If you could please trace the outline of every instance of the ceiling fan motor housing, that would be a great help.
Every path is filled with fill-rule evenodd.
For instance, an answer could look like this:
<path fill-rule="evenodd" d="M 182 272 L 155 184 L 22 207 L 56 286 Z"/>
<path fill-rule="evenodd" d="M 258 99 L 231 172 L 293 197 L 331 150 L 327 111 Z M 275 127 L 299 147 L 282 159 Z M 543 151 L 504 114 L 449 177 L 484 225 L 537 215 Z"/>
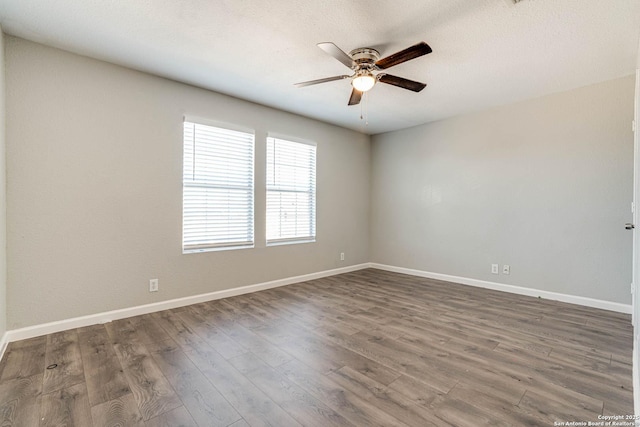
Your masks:
<path fill-rule="evenodd" d="M 380 53 L 376 50 L 372 48 L 359 48 L 352 50 L 349 54 L 352 58 L 355 64 L 355 70 L 366 69 L 371 69 L 374 67 L 375 63 L 380 57 Z"/>

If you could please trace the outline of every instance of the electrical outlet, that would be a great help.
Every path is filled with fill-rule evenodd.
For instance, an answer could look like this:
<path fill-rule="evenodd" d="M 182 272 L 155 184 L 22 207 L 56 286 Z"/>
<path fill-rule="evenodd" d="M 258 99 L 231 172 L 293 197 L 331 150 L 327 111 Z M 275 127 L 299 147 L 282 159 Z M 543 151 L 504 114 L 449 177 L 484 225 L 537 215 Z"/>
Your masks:
<path fill-rule="evenodd" d="M 345 260 L 345 255 L 343 251 L 341 254 L 340 252 L 340 260 L 343 261 Z"/>
<path fill-rule="evenodd" d="M 159 287 L 159 283 L 158 279 L 151 279 L 149 282 L 149 292 L 157 292 Z"/>
<path fill-rule="evenodd" d="M 510 273 L 510 266 L 508 265 L 503 265 L 502 273 L 506 275 L 509 275 Z"/>
<path fill-rule="evenodd" d="M 492 264 L 491 267 L 491 273 L 494 274 L 499 274 L 499 265 L 497 264 Z"/>

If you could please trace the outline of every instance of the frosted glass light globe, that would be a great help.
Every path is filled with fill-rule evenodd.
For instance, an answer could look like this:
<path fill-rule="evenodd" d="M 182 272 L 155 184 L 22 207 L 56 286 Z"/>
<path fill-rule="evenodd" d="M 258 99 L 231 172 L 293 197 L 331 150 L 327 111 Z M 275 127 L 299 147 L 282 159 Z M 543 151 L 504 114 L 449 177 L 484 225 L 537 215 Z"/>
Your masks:
<path fill-rule="evenodd" d="M 352 80 L 352 86 L 357 90 L 361 92 L 365 92 L 371 89 L 374 85 L 376 80 L 374 76 L 370 74 L 364 74 L 356 77 Z"/>

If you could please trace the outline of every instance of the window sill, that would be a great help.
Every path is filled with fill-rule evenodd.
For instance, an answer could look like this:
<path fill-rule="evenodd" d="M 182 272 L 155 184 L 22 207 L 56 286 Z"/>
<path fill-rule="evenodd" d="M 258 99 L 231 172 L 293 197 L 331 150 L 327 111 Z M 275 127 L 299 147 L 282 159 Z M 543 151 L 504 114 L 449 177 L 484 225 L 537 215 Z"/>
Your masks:
<path fill-rule="evenodd" d="M 255 245 L 243 245 L 241 246 L 218 247 L 211 248 L 191 249 L 183 250 L 182 254 L 189 254 L 209 252 L 214 252 L 234 250 L 251 249 L 255 247 Z"/>
<path fill-rule="evenodd" d="M 266 245 L 268 247 L 275 246 L 279 246 L 295 244 L 315 243 L 317 241 L 314 239 L 307 239 L 303 240 L 299 240 L 283 241 L 267 242 Z"/>

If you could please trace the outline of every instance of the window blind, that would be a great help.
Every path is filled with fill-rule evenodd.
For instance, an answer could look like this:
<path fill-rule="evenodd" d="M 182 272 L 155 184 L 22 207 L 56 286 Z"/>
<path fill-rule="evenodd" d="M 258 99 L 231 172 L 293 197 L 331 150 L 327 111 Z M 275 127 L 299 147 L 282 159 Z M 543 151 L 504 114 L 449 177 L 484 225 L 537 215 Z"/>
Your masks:
<path fill-rule="evenodd" d="M 254 134 L 242 132 L 184 121 L 183 192 L 183 252 L 222 248 L 252 247 L 254 242 Z"/>
<path fill-rule="evenodd" d="M 315 241 L 316 229 L 316 145 L 301 143 L 270 137 L 267 140 L 267 175 L 266 244 L 296 242 Z"/>

